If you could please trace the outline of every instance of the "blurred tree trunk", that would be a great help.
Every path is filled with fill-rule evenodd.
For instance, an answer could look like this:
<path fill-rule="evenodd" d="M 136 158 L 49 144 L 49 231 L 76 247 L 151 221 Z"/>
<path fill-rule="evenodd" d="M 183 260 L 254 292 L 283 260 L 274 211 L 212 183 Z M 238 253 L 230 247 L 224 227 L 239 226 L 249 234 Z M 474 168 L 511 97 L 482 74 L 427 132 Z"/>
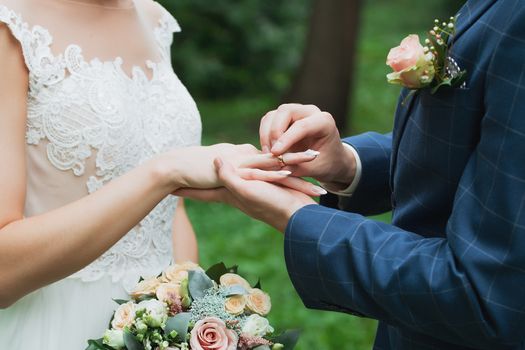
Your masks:
<path fill-rule="evenodd" d="M 341 131 L 347 127 L 347 115 L 350 105 L 351 84 L 353 76 L 354 59 L 357 40 L 359 12 L 362 0 L 314 0 L 310 26 L 306 47 L 300 68 L 289 90 L 284 97 L 284 102 L 294 102 L 318 105 L 322 110 L 330 112 L 336 120 Z"/>

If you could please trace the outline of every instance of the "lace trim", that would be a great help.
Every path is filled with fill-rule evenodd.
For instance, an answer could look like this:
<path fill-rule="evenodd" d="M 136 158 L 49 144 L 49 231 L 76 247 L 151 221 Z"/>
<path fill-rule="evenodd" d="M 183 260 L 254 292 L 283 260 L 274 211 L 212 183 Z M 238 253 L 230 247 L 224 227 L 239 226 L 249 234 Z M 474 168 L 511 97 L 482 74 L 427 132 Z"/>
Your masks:
<path fill-rule="evenodd" d="M 49 48 L 54 39 L 47 30 L 38 26 L 31 28 L 14 12 L 0 4 L 0 21 L 6 23 L 17 40 L 21 43 L 26 63 L 30 73 L 30 89 L 28 97 L 28 114 L 26 140 L 29 145 L 36 145 L 47 139 L 47 158 L 55 168 L 64 171 L 72 171 L 76 177 L 86 174 L 86 160 L 95 155 L 96 168 L 86 184 L 88 193 L 95 192 L 108 182 L 121 176 L 155 155 L 175 147 L 183 147 L 200 144 L 201 123 L 197 108 L 192 98 L 175 74 L 167 57 L 156 63 L 147 60 L 146 64 L 153 74 L 150 80 L 142 68 L 134 66 L 130 77 L 122 68 L 123 61 L 119 57 L 112 61 L 85 60 L 79 45 L 69 45 L 62 55 L 54 56 Z M 112 248 L 94 262 L 71 277 L 89 281 L 97 280 L 104 275 L 111 275 L 114 281 L 122 280 L 125 287 L 133 287 L 139 275 L 155 275 L 168 265 L 172 256 L 171 234 L 173 217 L 178 198 L 170 197 L 161 202 L 153 211 Z M 153 33 L 164 53 L 169 52 L 173 32 L 181 31 L 177 22 L 166 10 Z"/>

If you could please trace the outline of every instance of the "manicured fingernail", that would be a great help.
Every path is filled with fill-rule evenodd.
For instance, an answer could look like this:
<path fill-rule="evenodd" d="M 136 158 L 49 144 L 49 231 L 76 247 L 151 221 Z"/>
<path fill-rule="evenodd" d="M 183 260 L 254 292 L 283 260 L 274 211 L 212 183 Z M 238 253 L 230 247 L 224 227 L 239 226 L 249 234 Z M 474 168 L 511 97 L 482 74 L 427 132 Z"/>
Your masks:
<path fill-rule="evenodd" d="M 313 188 L 313 192 L 319 195 L 326 195 L 328 192 L 324 189 L 318 186 L 313 185 L 315 186 L 311 187 Z"/>
<path fill-rule="evenodd" d="M 320 155 L 320 152 L 319 151 L 315 151 L 310 149 L 306 151 L 305 150 L 304 155 L 306 155 L 308 157 L 316 157 Z"/>
<path fill-rule="evenodd" d="M 277 173 L 280 175 L 285 176 L 289 176 L 293 173 L 290 171 L 278 171 Z"/>

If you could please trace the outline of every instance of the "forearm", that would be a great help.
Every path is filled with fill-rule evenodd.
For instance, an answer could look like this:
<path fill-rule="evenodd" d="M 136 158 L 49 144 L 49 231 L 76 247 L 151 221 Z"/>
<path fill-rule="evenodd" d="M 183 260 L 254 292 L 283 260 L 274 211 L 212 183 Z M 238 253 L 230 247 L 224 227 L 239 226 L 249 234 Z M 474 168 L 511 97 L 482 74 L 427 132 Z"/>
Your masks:
<path fill-rule="evenodd" d="M 364 134 L 344 139 L 344 142 L 350 144 L 358 153 L 361 163 L 361 176 L 356 188 L 351 197 L 344 197 L 334 198 L 333 194 L 322 200 L 322 204 L 332 207 L 338 207 L 345 211 L 354 212 L 365 215 L 374 215 L 383 213 L 391 210 L 391 200 L 390 202 L 391 191 L 389 183 L 390 173 L 391 144 L 392 140 L 390 134 L 384 135 L 370 132 Z"/>
<path fill-rule="evenodd" d="M 173 229 L 173 253 L 175 262 L 185 262 L 187 261 L 198 262 L 199 258 L 198 253 L 198 245 L 195 233 L 192 225 L 188 217 L 185 207 L 184 199 L 180 198 L 178 206 L 174 216 Z"/>
<path fill-rule="evenodd" d="M 63 278 L 79 270 L 93 261 L 112 246 L 142 219 L 164 198 L 174 189 L 161 169 L 152 160 L 108 184 L 95 193 L 70 204 L 45 214 L 12 222 L 0 230 L 0 281 L 10 288 L 4 288 L 0 295 L 0 303 L 5 306 L 34 290 Z"/>
<path fill-rule="evenodd" d="M 301 210 L 292 218 L 286 233 L 285 253 L 290 276 L 305 305 L 311 308 L 339 311 L 366 316 L 419 333 L 465 346 L 482 349 L 506 348 L 502 344 L 516 344 L 521 342 L 523 321 L 520 315 L 521 309 L 501 309 L 499 304 L 491 303 L 482 292 L 490 285 L 494 271 L 499 271 L 489 256 L 477 256 L 475 262 L 466 258 L 458 259 L 458 247 L 445 238 L 426 238 L 391 225 L 367 219 L 359 215 L 316 206 L 310 206 Z M 507 303 L 522 305 L 520 291 L 509 291 L 507 286 L 503 284 L 491 286 L 493 295 L 507 294 Z M 515 272 L 516 283 L 521 283 L 520 272 Z M 469 232 L 463 227 L 461 235 Z"/>

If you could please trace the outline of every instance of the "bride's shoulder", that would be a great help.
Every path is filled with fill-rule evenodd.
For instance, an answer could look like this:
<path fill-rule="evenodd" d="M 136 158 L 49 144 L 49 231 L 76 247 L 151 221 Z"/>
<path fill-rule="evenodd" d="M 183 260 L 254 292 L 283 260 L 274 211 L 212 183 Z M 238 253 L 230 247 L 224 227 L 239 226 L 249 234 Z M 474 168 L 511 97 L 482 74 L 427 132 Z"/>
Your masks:
<path fill-rule="evenodd" d="M 148 18 L 155 23 L 164 18 L 168 17 L 172 17 L 169 11 L 162 5 L 158 2 L 153 0 L 134 0 L 139 3 Z"/>
<path fill-rule="evenodd" d="M 171 13 L 171 12 L 158 2 L 153 0 L 135 0 L 138 5 L 143 9 L 141 9 L 150 20 L 154 26 L 162 25 L 171 33 L 176 32 L 180 32 L 181 29 L 177 21 Z"/>
<path fill-rule="evenodd" d="M 1 7 L 10 11 L 12 11 L 17 14 L 19 14 L 30 10 L 35 4 L 33 0 L 0 0 L 0 7 Z"/>

